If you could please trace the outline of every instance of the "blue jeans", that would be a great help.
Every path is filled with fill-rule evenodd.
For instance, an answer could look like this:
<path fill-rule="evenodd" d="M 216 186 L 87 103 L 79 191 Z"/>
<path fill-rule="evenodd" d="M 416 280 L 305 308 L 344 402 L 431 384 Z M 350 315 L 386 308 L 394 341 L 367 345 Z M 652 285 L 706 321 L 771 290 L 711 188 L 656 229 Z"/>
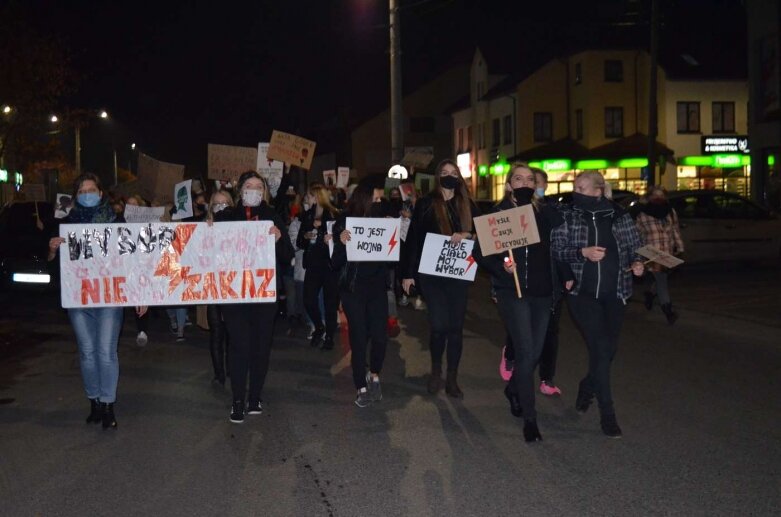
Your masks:
<path fill-rule="evenodd" d="M 80 363 L 85 391 L 88 398 L 97 399 L 105 403 L 115 403 L 119 371 L 117 347 L 123 320 L 123 309 L 119 307 L 106 307 L 104 308 L 78 309 L 68 309 L 68 314 L 75 333 L 79 349 Z"/>

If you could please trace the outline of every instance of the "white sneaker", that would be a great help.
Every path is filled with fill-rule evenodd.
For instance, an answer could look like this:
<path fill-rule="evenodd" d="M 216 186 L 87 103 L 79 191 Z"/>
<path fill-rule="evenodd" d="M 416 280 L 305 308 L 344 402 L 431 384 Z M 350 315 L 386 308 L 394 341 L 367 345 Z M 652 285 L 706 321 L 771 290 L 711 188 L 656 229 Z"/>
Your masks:
<path fill-rule="evenodd" d="M 409 298 L 407 297 L 408 296 L 403 294 L 399 300 L 398 304 L 401 306 L 405 307 L 409 305 Z"/>
<path fill-rule="evenodd" d="M 137 334 L 136 342 L 138 346 L 143 347 L 147 345 L 148 341 L 148 337 L 146 333 L 142 331 Z"/>
<path fill-rule="evenodd" d="M 417 310 L 421 311 L 426 310 L 426 305 L 422 298 L 421 297 L 417 297 L 415 301 L 414 306 L 415 310 Z"/>

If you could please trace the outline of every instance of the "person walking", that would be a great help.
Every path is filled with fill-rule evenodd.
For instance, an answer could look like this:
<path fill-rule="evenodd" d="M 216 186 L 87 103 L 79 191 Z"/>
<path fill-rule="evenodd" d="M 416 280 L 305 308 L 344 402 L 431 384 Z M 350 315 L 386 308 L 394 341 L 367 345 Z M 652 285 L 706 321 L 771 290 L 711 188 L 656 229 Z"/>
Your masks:
<path fill-rule="evenodd" d="M 90 403 L 90 411 L 86 423 L 96 423 L 101 422 L 104 429 L 117 429 L 118 425 L 114 411 L 119 374 L 119 361 L 117 351 L 119 337 L 123 322 L 123 307 L 96 307 L 92 308 L 67 308 L 68 316 L 75 333 L 79 352 L 80 365 L 85 392 Z M 74 205 L 68 215 L 61 220 L 61 224 L 87 224 L 123 222 L 122 217 L 117 215 L 113 210 L 97 176 L 90 173 L 83 173 L 75 179 L 73 190 Z M 48 260 L 53 261 L 65 239 L 58 236 L 50 238 Z M 136 307 L 136 315 L 143 316 L 146 312 L 147 306 Z"/>
<path fill-rule="evenodd" d="M 233 402 L 229 420 L 234 423 L 243 423 L 245 416 L 245 400 L 247 415 L 257 415 L 262 413 L 262 391 L 269 365 L 270 354 L 276 310 L 276 303 L 223 304 L 222 313 L 230 339 L 230 360 L 229 364 Z M 225 221 L 269 221 L 273 222 L 268 235 L 273 235 L 275 240 L 276 263 L 290 262 L 293 256 L 293 249 L 288 237 L 287 230 L 281 217 L 269 203 L 269 192 L 266 182 L 257 172 L 249 171 L 240 176 L 237 187 L 240 198 L 235 207 L 227 207 L 221 211 L 214 213 L 215 224 Z M 247 398 L 247 379 L 249 375 L 249 393 Z"/>
<path fill-rule="evenodd" d="M 438 183 L 431 193 L 416 202 L 407 238 L 408 249 L 406 264 L 403 265 L 402 289 L 408 294 L 418 278 L 421 290 L 426 300 L 430 327 L 431 372 L 427 387 L 429 394 L 436 394 L 442 387 L 442 357 L 447 351 L 447 376 L 444 384 L 446 393 L 451 397 L 464 398 L 457 381 L 458 370 L 463 348 L 463 327 L 466 310 L 468 289 L 470 282 L 458 279 L 441 277 L 417 273 L 427 232 L 449 236 L 454 244 L 464 239 L 474 239 L 473 218 L 480 215 L 456 164 L 453 160 L 445 159 L 437 165 Z"/>
<path fill-rule="evenodd" d="M 564 224 L 555 228 L 552 235 L 552 250 L 555 259 L 569 264 L 575 277 L 575 284 L 567 299 L 570 311 L 586 342 L 589 356 L 588 374 L 580 381 L 575 407 L 578 412 L 585 413 L 596 396 L 599 405 L 602 432 L 610 438 L 621 438 L 622 432 L 616 417 L 610 381 L 610 370 L 617 348 L 627 302 L 632 294 L 632 275 L 641 276 L 645 268 L 636 251 L 643 243 L 630 215 L 617 204 L 611 201 L 611 188 L 599 172 L 583 172 L 576 178 L 572 207 L 562 207 Z"/>
<path fill-rule="evenodd" d="M 646 202 L 641 204 L 636 220 L 636 225 L 645 244 L 653 246 L 664 252 L 674 255 L 681 255 L 684 251 L 684 246 L 680 230 L 678 215 L 667 199 L 667 190 L 660 186 L 653 186 L 647 195 Z M 652 309 L 655 296 L 659 298 L 661 309 L 670 325 L 674 324 L 678 320 L 678 315 L 673 309 L 668 286 L 668 268 L 653 262 L 646 266 L 650 273 L 646 275 L 645 306 L 648 310 Z"/>

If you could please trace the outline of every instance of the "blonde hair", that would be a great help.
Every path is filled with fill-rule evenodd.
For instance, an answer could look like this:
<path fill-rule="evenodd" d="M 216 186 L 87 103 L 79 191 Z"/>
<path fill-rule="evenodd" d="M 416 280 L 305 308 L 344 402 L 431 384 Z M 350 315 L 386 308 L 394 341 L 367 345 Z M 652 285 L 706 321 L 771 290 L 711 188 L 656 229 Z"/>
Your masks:
<path fill-rule="evenodd" d="M 326 186 L 320 183 L 315 183 L 309 186 L 309 191 L 315 198 L 317 205 L 324 209 L 329 211 L 332 216 L 337 216 L 341 211 L 334 206 L 333 205 L 330 199 L 331 193 Z"/>
<path fill-rule="evenodd" d="M 233 198 L 230 192 L 226 190 L 220 190 L 216 191 L 211 195 L 208 207 L 207 214 L 207 218 L 212 221 L 214 216 L 213 210 L 213 206 L 216 204 L 215 201 L 216 196 L 220 195 L 227 199 L 227 204 L 232 207 L 236 206 L 235 205 Z"/>
<path fill-rule="evenodd" d="M 585 171 L 577 175 L 575 182 L 579 181 L 582 178 L 590 180 L 593 187 L 601 189 L 604 197 L 612 200 L 612 188 L 609 182 L 607 182 L 602 174 L 596 171 Z"/>
<path fill-rule="evenodd" d="M 539 169 L 533 168 L 528 165 L 528 163 L 520 161 L 515 161 L 510 165 L 510 169 L 506 179 L 506 185 L 510 186 L 506 193 L 505 197 L 510 200 L 513 206 L 517 206 L 511 187 L 511 181 L 514 171 L 519 168 L 523 168 L 529 170 L 532 174 L 536 186 L 536 175 L 537 171 L 542 171 Z M 532 204 L 535 209 L 538 209 L 540 205 L 540 198 L 535 192 L 532 197 Z"/>

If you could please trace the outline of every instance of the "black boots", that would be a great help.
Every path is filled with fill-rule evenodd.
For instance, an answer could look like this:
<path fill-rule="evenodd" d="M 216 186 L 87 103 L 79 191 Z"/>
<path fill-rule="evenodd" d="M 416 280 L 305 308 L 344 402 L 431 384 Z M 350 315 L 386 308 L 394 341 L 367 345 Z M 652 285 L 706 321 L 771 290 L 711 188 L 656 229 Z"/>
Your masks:
<path fill-rule="evenodd" d="M 514 417 L 519 418 L 522 416 L 522 407 L 519 398 L 517 394 L 510 391 L 509 382 L 504 389 L 504 393 L 510 404 L 510 409 L 511 413 Z"/>
<path fill-rule="evenodd" d="M 100 403 L 101 412 L 102 426 L 104 430 L 110 428 L 117 429 L 117 422 L 113 412 L 114 404 L 112 403 Z"/>
<path fill-rule="evenodd" d="M 603 433 L 607 436 L 611 438 L 617 439 L 622 437 L 622 432 L 617 422 L 616 418 L 614 414 L 608 415 L 601 415 L 601 426 Z"/>
<path fill-rule="evenodd" d="M 86 423 L 97 423 L 102 421 L 101 413 L 101 409 L 99 399 L 90 399 L 90 413 L 86 419 Z"/>
<path fill-rule="evenodd" d="M 581 384 L 579 388 L 578 393 L 576 399 L 575 408 L 577 412 L 582 414 L 586 413 L 591 404 L 595 394 L 586 391 Z"/>
<path fill-rule="evenodd" d="M 671 303 L 667 303 L 662 305 L 661 306 L 662 311 L 665 315 L 669 325 L 673 325 L 678 319 L 678 315 L 675 311 L 674 313 Z"/>
<path fill-rule="evenodd" d="M 653 307 L 654 297 L 655 299 L 655 294 L 649 291 L 645 291 L 644 294 L 644 304 L 646 309 L 650 311 Z"/>
<path fill-rule="evenodd" d="M 445 383 L 445 390 L 448 395 L 455 398 L 463 399 L 464 395 L 457 383 L 457 371 L 448 371 Z"/>
<path fill-rule="evenodd" d="M 320 344 L 321 340 L 322 340 L 325 333 L 325 327 L 316 327 L 311 336 L 310 341 L 310 347 L 317 348 Z"/>
<path fill-rule="evenodd" d="M 433 395 L 437 393 L 442 387 L 442 369 L 441 364 L 435 362 L 432 366 L 431 373 L 428 381 L 427 388 L 428 393 Z"/>
<path fill-rule="evenodd" d="M 540 433 L 537 425 L 536 420 L 527 420 L 524 424 L 523 432 L 525 441 L 530 443 L 531 442 L 542 441 L 542 437 Z"/>
<path fill-rule="evenodd" d="M 332 350 L 334 347 L 334 340 L 332 336 L 326 334 L 324 337 L 321 347 L 320 346 L 321 350 Z"/>

